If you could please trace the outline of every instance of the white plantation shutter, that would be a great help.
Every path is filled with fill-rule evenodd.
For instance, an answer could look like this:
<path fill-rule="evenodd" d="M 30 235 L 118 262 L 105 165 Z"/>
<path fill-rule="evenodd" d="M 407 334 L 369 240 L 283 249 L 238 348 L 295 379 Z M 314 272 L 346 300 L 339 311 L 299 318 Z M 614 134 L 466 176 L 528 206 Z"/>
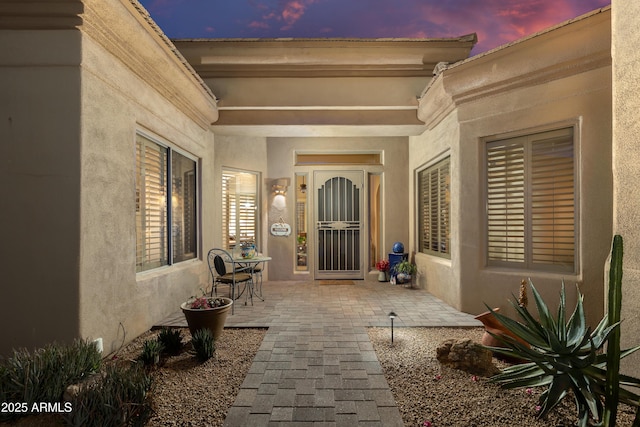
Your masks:
<path fill-rule="evenodd" d="M 237 201 L 238 199 L 238 228 L 241 241 L 251 241 L 255 242 L 256 234 L 256 193 L 244 193 L 242 194 L 238 194 Z"/>
<path fill-rule="evenodd" d="M 498 142 L 489 144 L 487 148 L 487 222 L 488 244 L 488 259 L 512 262 L 524 262 L 525 229 L 524 208 L 524 146 L 520 143 L 509 143 Z"/>
<path fill-rule="evenodd" d="M 531 226 L 532 262 L 536 264 L 566 266 L 573 268 L 575 251 L 575 205 L 574 162 L 573 139 L 571 135 L 557 133 L 546 138 L 532 141 L 531 196 Z"/>
<path fill-rule="evenodd" d="M 487 257 L 489 265 L 519 266 L 525 268 L 572 272 L 575 268 L 575 250 L 576 232 L 575 228 L 576 206 L 573 130 L 569 128 L 488 143 L 486 154 L 487 186 Z"/>
<path fill-rule="evenodd" d="M 448 158 L 418 173 L 419 216 L 419 250 L 424 253 L 439 254 L 450 254 L 450 195 L 449 191 L 450 177 L 450 159 Z"/>
<path fill-rule="evenodd" d="M 257 199 L 258 195 L 257 190 L 257 182 L 258 178 L 256 173 L 230 170 L 223 171 L 222 188 L 222 212 L 223 216 L 222 227 L 223 242 L 226 248 L 231 249 L 237 244 L 243 241 L 250 241 L 256 243 L 258 214 L 257 213 Z"/>
<path fill-rule="evenodd" d="M 235 178 L 230 173 L 223 172 L 222 181 L 222 187 L 221 191 L 222 195 L 222 242 L 224 242 L 224 248 L 229 248 L 235 245 L 235 238 L 236 234 L 235 223 L 235 201 L 231 199 L 230 190 L 229 191 L 231 184 L 235 189 Z M 233 235 L 233 241 L 231 238 Z"/>
<path fill-rule="evenodd" d="M 136 179 L 136 229 L 137 233 L 136 252 L 136 271 L 142 271 L 168 264 L 167 189 L 167 149 L 139 136 L 136 143 L 136 169 L 138 173 Z"/>

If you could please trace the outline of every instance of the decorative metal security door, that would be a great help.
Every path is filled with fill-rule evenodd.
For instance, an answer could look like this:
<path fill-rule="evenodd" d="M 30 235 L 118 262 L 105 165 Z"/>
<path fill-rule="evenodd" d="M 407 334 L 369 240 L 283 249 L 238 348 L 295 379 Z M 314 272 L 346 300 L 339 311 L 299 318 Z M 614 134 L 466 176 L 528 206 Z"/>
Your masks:
<path fill-rule="evenodd" d="M 314 176 L 316 227 L 316 249 L 315 275 L 316 279 L 360 279 L 364 277 L 363 272 L 364 235 L 363 230 L 363 203 L 364 191 L 363 184 L 364 180 L 362 171 L 316 171 Z"/>

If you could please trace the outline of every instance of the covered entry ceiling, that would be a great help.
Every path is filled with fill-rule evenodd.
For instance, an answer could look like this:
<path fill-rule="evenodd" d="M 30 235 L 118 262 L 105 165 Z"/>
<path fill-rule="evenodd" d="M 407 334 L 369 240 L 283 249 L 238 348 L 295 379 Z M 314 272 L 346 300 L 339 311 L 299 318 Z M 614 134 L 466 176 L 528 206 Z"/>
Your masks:
<path fill-rule="evenodd" d="M 425 130 L 424 124 L 417 117 L 418 98 L 433 76 L 433 69 L 441 62 L 452 63 L 467 58 L 477 39 L 475 33 L 457 38 L 445 39 L 194 39 L 173 41 L 183 55 L 217 97 L 220 118 L 213 126 L 215 133 L 264 136 L 399 136 L 418 135 Z"/>

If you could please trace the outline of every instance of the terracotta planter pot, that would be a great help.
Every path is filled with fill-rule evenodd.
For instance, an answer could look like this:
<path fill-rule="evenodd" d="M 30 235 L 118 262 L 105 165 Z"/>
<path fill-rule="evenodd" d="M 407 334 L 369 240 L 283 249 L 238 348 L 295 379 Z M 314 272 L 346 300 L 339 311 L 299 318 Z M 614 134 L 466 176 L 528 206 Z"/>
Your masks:
<path fill-rule="evenodd" d="M 512 337 L 524 344 L 529 345 L 524 341 L 516 336 L 504 327 L 493 314 L 492 312 L 488 311 L 474 317 L 483 323 L 485 330 L 481 341 L 482 345 L 494 347 L 505 348 L 506 346 L 496 338 L 489 334 L 490 332 L 496 335 L 507 335 Z M 494 308 L 494 312 L 499 311 L 499 308 Z"/>
<path fill-rule="evenodd" d="M 188 308 L 188 302 L 181 303 L 181 308 L 186 319 L 190 331 L 192 335 L 199 329 L 209 329 L 216 340 L 222 333 L 228 312 L 231 308 L 233 301 L 229 298 L 222 297 L 222 299 L 229 303 L 223 306 L 209 309 L 194 309 Z"/>

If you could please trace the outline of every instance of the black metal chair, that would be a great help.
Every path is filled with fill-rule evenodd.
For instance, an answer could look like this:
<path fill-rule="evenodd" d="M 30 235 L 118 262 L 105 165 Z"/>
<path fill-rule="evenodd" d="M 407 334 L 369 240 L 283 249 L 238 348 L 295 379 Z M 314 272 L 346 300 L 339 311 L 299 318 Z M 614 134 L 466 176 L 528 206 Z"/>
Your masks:
<path fill-rule="evenodd" d="M 255 288 L 255 292 L 258 297 L 263 301 L 265 300 L 262 294 L 263 274 L 265 264 L 266 263 L 262 262 L 255 265 L 253 269 Z M 256 253 L 258 253 L 257 250 L 256 248 Z"/>
<path fill-rule="evenodd" d="M 245 306 L 249 297 L 253 306 L 253 278 L 251 274 L 244 272 L 236 271 L 233 258 L 230 253 L 223 249 L 213 248 L 208 253 L 208 264 L 212 282 L 212 286 L 211 295 L 218 294 L 217 286 L 221 284 L 229 286 L 230 298 L 234 301 L 241 297 L 242 293 L 247 292 L 245 299 Z M 243 283 L 245 287 L 236 296 L 236 289 Z M 227 264 L 231 265 L 230 272 L 227 272 Z M 232 304 L 232 315 L 234 312 L 234 307 Z"/>

